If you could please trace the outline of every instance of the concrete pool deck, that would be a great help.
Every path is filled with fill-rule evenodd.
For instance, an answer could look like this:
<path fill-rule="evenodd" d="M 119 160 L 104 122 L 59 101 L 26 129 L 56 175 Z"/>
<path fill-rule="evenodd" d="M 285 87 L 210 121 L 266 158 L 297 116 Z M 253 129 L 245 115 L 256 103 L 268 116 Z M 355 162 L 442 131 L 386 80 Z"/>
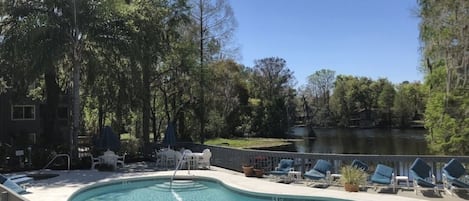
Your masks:
<path fill-rule="evenodd" d="M 272 182 L 267 178 L 246 177 L 241 173 L 211 166 L 211 170 L 191 170 L 189 175 L 187 170 L 179 170 L 176 176 L 197 176 L 213 178 L 219 180 L 232 187 L 248 191 L 265 193 L 294 195 L 337 198 L 341 199 L 367 201 L 393 201 L 397 200 L 402 201 L 435 200 L 446 200 L 450 201 L 467 200 L 460 197 L 446 194 L 442 191 L 440 197 L 420 193 L 416 196 L 413 190 L 400 190 L 396 193 L 377 193 L 373 190 L 369 189 L 365 192 L 351 193 L 343 191 L 343 187 L 333 186 L 326 188 L 319 188 L 309 187 L 302 183 L 294 183 L 288 184 Z M 27 199 L 31 201 L 41 201 L 45 200 L 52 201 L 65 201 L 75 192 L 81 188 L 97 183 L 111 181 L 119 179 L 158 176 L 169 176 L 173 174 L 173 171 L 157 171 L 144 163 L 137 163 L 135 164 L 130 164 L 116 172 L 107 172 L 92 170 L 52 171 L 43 171 L 43 173 L 48 173 L 59 174 L 59 176 L 47 179 L 37 180 L 27 189 L 28 193 L 23 195 Z"/>

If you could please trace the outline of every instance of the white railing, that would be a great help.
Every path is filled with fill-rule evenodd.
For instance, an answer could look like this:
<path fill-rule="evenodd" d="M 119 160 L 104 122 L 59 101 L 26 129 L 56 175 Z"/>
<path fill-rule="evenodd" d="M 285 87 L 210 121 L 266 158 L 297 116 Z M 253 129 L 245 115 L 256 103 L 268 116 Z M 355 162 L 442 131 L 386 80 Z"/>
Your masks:
<path fill-rule="evenodd" d="M 372 171 L 377 164 L 384 164 L 394 168 L 396 175 L 405 176 L 409 176 L 409 169 L 413 162 L 417 158 L 421 158 L 430 165 L 435 176 L 438 182 L 442 180 L 442 168 L 445 163 L 449 162 L 453 157 L 462 163 L 469 165 L 469 156 L 451 156 L 429 155 L 377 155 L 355 154 L 335 154 L 313 153 L 304 153 L 277 151 L 272 151 L 245 149 L 240 149 L 224 147 L 195 144 L 183 144 L 188 148 L 194 151 L 200 151 L 206 148 L 210 149 L 212 153 L 211 163 L 213 165 L 242 172 L 242 165 L 248 163 L 263 169 L 267 172 L 272 170 L 277 166 L 279 161 L 284 158 L 289 158 L 295 160 L 295 170 L 299 171 L 303 173 L 313 167 L 317 159 L 323 159 L 333 163 L 333 172 L 338 172 L 343 165 L 349 164 L 355 159 L 361 160 L 369 165 Z"/>

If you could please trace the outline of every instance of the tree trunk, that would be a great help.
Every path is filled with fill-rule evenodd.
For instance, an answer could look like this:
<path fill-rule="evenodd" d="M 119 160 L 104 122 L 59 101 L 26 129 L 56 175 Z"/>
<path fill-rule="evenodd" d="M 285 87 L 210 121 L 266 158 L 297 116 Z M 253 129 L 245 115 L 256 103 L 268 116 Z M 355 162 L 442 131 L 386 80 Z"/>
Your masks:
<path fill-rule="evenodd" d="M 153 106 L 151 110 L 151 119 L 153 135 L 153 142 L 157 142 L 159 140 L 159 136 L 157 130 L 157 124 L 156 109 L 156 98 L 154 95 L 153 100 Z"/>
<path fill-rule="evenodd" d="M 149 129 L 150 115 L 151 103 L 150 82 L 150 65 L 147 61 L 142 67 L 142 82 L 142 90 L 142 134 L 144 146 L 145 146 L 150 143 L 149 142 Z"/>
<path fill-rule="evenodd" d="M 74 40 L 73 53 L 73 107 L 72 111 L 73 117 L 72 135 L 70 137 L 70 153 L 71 157 L 75 159 L 78 158 L 78 136 L 80 132 L 81 108 L 80 109 L 81 104 L 80 97 L 80 82 L 81 60 L 81 53 L 79 36 L 79 31 L 77 27 L 76 8 L 76 0 L 73 1 L 74 15 L 74 27 L 73 36 Z"/>
<path fill-rule="evenodd" d="M 51 63 L 49 67 L 45 73 L 46 95 L 47 99 L 46 100 L 46 108 L 44 117 L 45 117 L 43 124 L 44 130 L 44 138 L 47 145 L 52 146 L 50 147 L 55 149 L 56 145 L 63 144 L 63 139 L 57 131 L 56 124 L 56 118 L 57 120 L 56 113 L 57 109 L 59 100 L 59 94 L 60 92 L 59 87 L 56 81 L 56 73 L 54 68 Z"/>
<path fill-rule="evenodd" d="M 98 133 L 101 133 L 101 130 L 104 126 L 105 115 L 104 113 L 103 104 L 99 99 L 98 101 L 98 106 L 99 104 L 98 109 Z"/>
<path fill-rule="evenodd" d="M 200 11 L 200 16 L 199 20 L 200 24 L 200 55 L 200 75 L 199 79 L 200 89 L 200 98 L 199 108 L 200 112 L 199 116 L 200 128 L 200 143 L 204 145 L 205 137 L 205 106 L 204 79 L 204 36 L 205 38 L 204 29 L 204 5 L 202 0 L 199 1 Z"/>

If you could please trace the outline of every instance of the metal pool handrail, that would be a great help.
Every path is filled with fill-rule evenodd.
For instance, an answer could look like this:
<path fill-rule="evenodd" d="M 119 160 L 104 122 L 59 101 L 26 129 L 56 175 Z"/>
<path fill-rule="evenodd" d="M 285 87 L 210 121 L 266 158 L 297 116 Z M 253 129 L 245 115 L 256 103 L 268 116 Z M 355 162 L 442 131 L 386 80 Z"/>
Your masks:
<path fill-rule="evenodd" d="M 172 176 L 171 175 L 170 181 L 170 185 L 169 189 L 171 190 L 172 188 L 172 184 L 177 171 L 180 167 L 185 161 L 184 160 L 186 159 L 184 159 L 187 152 L 183 152 L 181 159 L 179 160 L 176 166 Z M 189 174 L 188 172 L 189 175 L 190 173 L 190 169 L 188 169 Z"/>
<path fill-rule="evenodd" d="M 70 155 L 68 154 L 59 154 L 55 155 L 53 159 L 42 168 L 41 171 L 45 169 L 53 162 L 59 157 L 66 157 L 67 159 L 68 171 L 70 171 L 70 163 L 71 165 Z"/>

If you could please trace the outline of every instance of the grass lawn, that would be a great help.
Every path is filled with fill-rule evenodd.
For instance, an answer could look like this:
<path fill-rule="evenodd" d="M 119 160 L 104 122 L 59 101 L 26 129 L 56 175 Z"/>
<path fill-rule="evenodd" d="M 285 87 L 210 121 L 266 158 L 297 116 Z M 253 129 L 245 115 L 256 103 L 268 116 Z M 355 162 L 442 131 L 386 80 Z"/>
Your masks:
<path fill-rule="evenodd" d="M 245 138 L 235 138 L 231 139 L 223 138 L 218 138 L 210 139 L 205 142 L 206 145 L 210 145 L 223 146 L 237 148 L 251 148 L 272 147 L 290 144 L 293 139 L 266 138 L 251 137 L 247 137 Z M 129 140 L 132 138 L 136 138 L 128 133 L 124 134 L 121 134 L 121 140 Z M 151 139 L 149 140 L 152 140 L 152 136 L 151 134 Z"/>
<path fill-rule="evenodd" d="M 251 137 L 247 138 L 235 138 L 231 139 L 221 138 L 210 139 L 205 142 L 206 145 L 211 145 L 224 146 L 238 148 L 251 148 L 268 147 L 272 147 L 277 146 L 286 145 L 291 143 L 291 139 L 287 139 L 267 138 L 260 138 Z"/>

